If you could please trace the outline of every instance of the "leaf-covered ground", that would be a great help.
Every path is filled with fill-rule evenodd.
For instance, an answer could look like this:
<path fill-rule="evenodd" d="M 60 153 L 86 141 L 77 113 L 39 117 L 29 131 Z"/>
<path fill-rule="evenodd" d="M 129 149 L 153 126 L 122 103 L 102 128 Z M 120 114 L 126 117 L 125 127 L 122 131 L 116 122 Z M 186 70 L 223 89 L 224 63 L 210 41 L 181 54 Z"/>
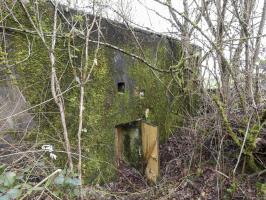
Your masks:
<path fill-rule="evenodd" d="M 219 199 L 252 199 L 257 200 L 265 198 L 265 188 L 266 175 L 247 174 L 238 170 L 233 179 L 231 171 L 234 160 L 229 161 L 228 163 L 224 162 L 222 167 L 216 165 L 214 158 L 211 151 L 207 146 L 203 147 L 205 144 L 198 146 L 199 142 L 196 133 L 192 131 L 186 131 L 182 130 L 174 135 L 164 144 L 160 146 L 161 178 L 156 185 L 148 185 L 146 181 L 140 173 L 134 169 L 124 165 L 119 171 L 119 177 L 117 181 L 101 186 L 91 187 L 88 189 L 89 199 L 162 199 L 160 200 L 173 199 L 181 200 L 202 199 L 210 200 Z M 224 158 L 225 161 L 228 159 Z"/>
<path fill-rule="evenodd" d="M 211 135 L 201 138 L 194 129 L 183 128 L 178 131 L 167 140 L 164 144 L 160 146 L 160 179 L 156 185 L 149 185 L 144 177 L 136 170 L 124 164 L 118 171 L 118 175 L 116 180 L 102 185 L 84 185 L 85 200 L 96 199 L 124 199 L 128 200 L 135 199 L 159 199 L 164 200 L 169 199 L 186 200 L 195 199 L 199 200 L 228 199 L 246 199 L 263 200 L 266 196 L 266 175 L 265 170 L 260 173 L 250 173 L 242 170 L 243 163 L 242 159 L 234 177 L 232 173 L 236 160 L 234 152 L 240 152 L 230 141 L 230 137 L 223 140 L 224 147 L 222 152 L 216 151 L 217 145 L 213 136 Z M 1 163 L 6 163 L 5 171 L 0 173 L 4 176 L 16 173 L 16 177 L 12 176 L 11 182 L 6 183 L 0 192 L 2 196 L 7 194 L 10 189 L 19 188 L 17 196 L 20 196 L 40 182 L 49 175 L 49 170 L 54 170 L 53 163 L 44 165 L 41 161 L 45 153 L 37 151 L 33 149 L 34 153 L 24 154 L 16 153 L 26 151 L 26 146 L 10 145 L 0 149 Z M 50 180 L 33 191 L 27 198 L 30 199 L 38 199 L 41 195 L 41 199 L 77 199 L 78 188 L 63 186 L 59 186 L 54 183 L 56 179 Z M 263 155 L 264 145 L 258 145 L 257 152 Z M 13 156 L 4 157 L 4 155 L 15 152 Z M 264 156 L 258 157 L 265 165 Z M 263 131 L 261 140 L 265 139 L 265 135 Z M 219 164 L 216 163 L 219 156 Z"/>

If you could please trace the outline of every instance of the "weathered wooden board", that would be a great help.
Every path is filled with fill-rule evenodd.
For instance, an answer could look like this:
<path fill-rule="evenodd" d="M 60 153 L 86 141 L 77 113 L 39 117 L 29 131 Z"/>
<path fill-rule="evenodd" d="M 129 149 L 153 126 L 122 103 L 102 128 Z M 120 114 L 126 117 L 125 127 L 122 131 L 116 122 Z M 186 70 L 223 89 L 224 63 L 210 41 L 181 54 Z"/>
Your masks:
<path fill-rule="evenodd" d="M 115 132 L 115 150 L 116 162 L 116 166 L 119 167 L 122 154 L 122 129 L 120 127 L 116 127 Z"/>
<path fill-rule="evenodd" d="M 159 155 L 158 136 L 158 128 L 155 126 L 153 126 L 144 122 L 143 121 L 141 125 L 142 139 L 142 144 L 144 159 L 146 163 L 145 174 L 147 176 L 148 180 L 154 183 L 156 182 L 158 177 L 159 177 Z"/>

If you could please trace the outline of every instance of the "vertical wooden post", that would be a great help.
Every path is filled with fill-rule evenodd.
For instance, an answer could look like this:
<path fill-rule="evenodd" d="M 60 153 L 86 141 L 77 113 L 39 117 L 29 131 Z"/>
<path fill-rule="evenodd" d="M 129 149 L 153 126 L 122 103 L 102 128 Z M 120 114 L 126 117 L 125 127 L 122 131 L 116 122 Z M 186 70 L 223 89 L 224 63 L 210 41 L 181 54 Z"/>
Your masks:
<path fill-rule="evenodd" d="M 115 130 L 115 149 L 116 163 L 116 167 L 119 167 L 122 153 L 122 129 L 120 127 L 116 127 Z"/>

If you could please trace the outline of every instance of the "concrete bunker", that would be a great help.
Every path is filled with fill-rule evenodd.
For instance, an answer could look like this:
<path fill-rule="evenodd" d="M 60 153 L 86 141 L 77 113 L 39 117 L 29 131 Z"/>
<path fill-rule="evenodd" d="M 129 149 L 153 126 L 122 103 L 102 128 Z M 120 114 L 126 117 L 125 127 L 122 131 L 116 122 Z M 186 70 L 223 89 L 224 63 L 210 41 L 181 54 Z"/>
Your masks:
<path fill-rule="evenodd" d="M 100 48 L 95 69 L 92 73 L 91 80 L 85 89 L 86 101 L 84 105 L 84 127 L 87 131 L 82 134 L 83 149 L 84 155 L 92 159 L 84 161 L 83 172 L 89 182 L 97 182 L 111 180 L 115 175 L 116 170 L 109 165 L 115 163 L 114 127 L 118 124 L 126 124 L 145 115 L 149 121 L 158 125 L 161 143 L 168 138 L 171 129 L 178 125 L 182 126 L 184 109 L 196 104 L 194 96 L 190 94 L 190 90 L 195 91 L 198 71 L 197 63 L 188 77 L 185 73 L 182 64 L 178 65 L 182 59 L 182 45 L 178 39 L 140 29 L 134 28 L 134 37 L 124 24 L 103 18 L 101 24 L 102 41 L 118 48 L 114 49 L 104 45 Z M 47 75 L 47 67 L 49 63 L 48 53 L 44 51 L 42 42 L 37 36 L 24 32 L 20 32 L 12 28 L 17 26 L 10 15 L 6 20 L 11 28 L 5 31 L 9 33 L 7 38 L 8 44 L 7 52 L 10 64 L 15 66 L 14 70 L 17 84 L 23 91 L 23 96 L 29 106 L 37 105 L 45 99 L 51 98 L 50 92 L 43 89 L 48 88 L 50 81 Z M 59 148 L 63 148 L 60 135 L 62 128 L 54 102 L 50 102 L 34 109 L 33 114 L 28 113 L 33 122 L 37 116 L 39 123 L 35 124 L 27 135 L 29 140 L 51 143 L 51 132 L 55 138 L 52 142 Z M 73 146 L 75 145 L 77 126 L 78 114 L 78 88 L 74 89 L 64 94 L 67 125 L 70 134 L 69 136 Z M 59 37 L 55 54 L 60 55 L 56 66 L 59 74 L 63 74 L 61 81 L 62 87 L 68 87 L 73 78 L 73 70 L 69 65 L 69 55 L 68 50 L 65 46 L 65 39 Z M 14 14 L 21 22 L 24 27 L 30 23 L 20 4 L 16 3 L 14 7 Z M 49 28 L 53 18 L 51 14 L 54 8 L 47 5 L 46 1 L 39 5 L 42 12 L 47 18 L 46 24 Z M 141 55 L 136 39 L 137 38 L 143 48 L 146 60 L 160 70 L 150 69 L 141 59 L 134 58 L 130 54 Z M 75 10 L 66 11 L 64 7 L 60 5 L 60 11 L 70 18 L 75 15 L 79 16 L 79 12 Z M 29 58 L 23 62 L 17 62 L 28 56 L 28 37 L 35 41 Z M 149 124 L 137 122 L 140 132 L 139 144 L 143 144 L 142 136 L 144 135 L 140 124 Z M 170 66 L 178 66 L 181 71 L 177 74 L 170 73 Z M 65 160 L 65 155 L 61 154 L 56 162 L 61 167 Z M 136 155 L 136 159 L 144 160 L 144 149 L 141 149 L 142 158 L 131 152 L 125 156 Z M 174 74 L 176 79 L 185 80 L 181 85 L 177 85 L 173 79 Z M 77 56 L 74 61 L 79 66 L 81 57 L 76 50 Z M 75 40 L 83 45 L 83 40 L 75 35 Z M 129 142 L 129 147 L 137 146 L 137 142 Z M 96 30 L 90 39 L 97 39 Z M 62 23 L 64 30 L 68 30 L 67 25 Z M 11 86 L 5 86 L 7 90 L 11 90 Z M 195 53 L 200 50 L 195 46 Z M 5 114 L 2 118 L 9 117 Z M 4 34 L 0 29 L 0 35 Z M 130 134 L 124 137 L 130 138 Z M 32 26 L 27 29 L 33 30 Z M 191 62 L 196 59 L 190 58 Z M 91 51 L 90 56 L 95 52 Z M 134 159 L 130 160 L 131 165 Z"/>

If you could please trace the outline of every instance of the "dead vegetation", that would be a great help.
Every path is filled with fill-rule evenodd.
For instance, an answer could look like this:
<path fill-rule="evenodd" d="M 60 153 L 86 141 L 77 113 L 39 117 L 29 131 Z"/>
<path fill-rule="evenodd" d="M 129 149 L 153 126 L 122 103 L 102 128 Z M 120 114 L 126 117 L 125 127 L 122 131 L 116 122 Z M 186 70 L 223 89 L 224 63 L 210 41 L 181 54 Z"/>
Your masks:
<path fill-rule="evenodd" d="M 217 127 L 217 120 L 209 120 L 215 118 L 215 114 L 208 113 L 208 118 L 196 117 L 190 120 L 203 122 L 196 127 L 184 127 L 178 128 L 174 134 L 164 143 L 160 145 L 160 179 L 156 185 L 148 184 L 146 179 L 140 172 L 133 168 L 124 164 L 117 170 L 117 178 L 111 182 L 98 185 L 84 185 L 85 199 L 179 199 L 183 200 L 196 199 L 262 199 L 265 197 L 264 188 L 258 183 L 265 183 L 266 179 L 266 175 L 265 170 L 255 172 L 251 171 L 244 163 L 246 159 L 242 158 L 235 174 L 234 175 L 233 170 L 237 162 L 237 156 L 239 153 L 239 149 L 236 144 L 232 142 L 230 136 L 223 127 Z M 4 170 L 15 172 L 17 176 L 16 181 L 20 185 L 24 182 L 28 188 L 33 188 L 48 176 L 54 169 L 53 163 L 49 162 L 47 152 L 42 150 L 37 150 L 29 144 L 23 143 L 19 145 L 6 142 L 6 145 L 2 145 L 0 158 L 2 163 L 5 163 L 8 167 Z M 56 176 L 53 176 L 47 185 L 44 181 L 43 185 L 39 185 L 38 189 L 33 191 L 29 195 L 28 199 L 61 199 L 73 199 L 70 194 L 60 194 L 60 190 L 64 188 L 58 188 L 54 182 Z M 266 139 L 266 132 L 263 128 L 256 146 L 254 155 L 258 163 L 264 168 L 266 164 L 265 160 L 265 145 L 262 144 Z M 240 115 L 236 116 L 232 115 L 230 122 L 234 131 L 241 129 L 236 119 L 241 119 Z M 73 192 L 73 188 L 67 186 L 65 189 Z M 26 191 L 26 188 L 21 186 L 22 191 Z"/>
<path fill-rule="evenodd" d="M 236 160 L 232 155 L 232 152 L 237 149 L 234 145 L 230 145 L 230 138 L 224 139 L 224 143 L 228 142 L 229 144 L 223 151 L 223 154 L 220 159 L 223 160 L 221 167 L 218 167 L 215 159 L 217 155 L 213 142 L 207 142 L 200 137 L 200 133 L 194 130 L 190 131 L 186 128 L 184 129 L 180 128 L 175 134 L 168 139 L 168 141 L 160 146 L 161 177 L 159 182 L 155 185 L 148 185 L 147 182 L 141 174 L 133 168 L 124 166 L 119 169 L 119 178 L 114 182 L 99 186 L 97 190 L 90 189 L 92 194 L 90 198 L 101 199 L 179 199 L 183 200 L 196 199 L 254 199 L 263 199 L 264 195 L 258 186 L 258 182 L 265 182 L 266 178 L 265 174 L 248 174 L 238 169 L 237 176 L 233 176 L 232 171 L 232 167 Z M 260 155 L 258 159 L 264 159 Z M 203 143 L 198 142 L 203 140 Z"/>
<path fill-rule="evenodd" d="M 233 178 L 231 172 L 232 164 L 236 161 L 231 154 L 236 147 L 229 146 L 224 149 L 222 168 L 218 169 L 215 163 L 215 159 L 216 153 L 213 149 L 211 142 L 199 145 L 200 136 L 195 133 L 180 129 L 177 133 L 170 138 L 167 142 L 160 147 L 161 175 L 161 179 L 156 186 L 151 187 L 147 186 L 145 180 L 133 169 L 123 168 L 120 173 L 120 178 L 118 182 L 115 182 L 108 186 L 111 190 L 109 191 L 120 193 L 126 193 L 124 199 L 138 199 L 142 198 L 153 199 L 222 199 L 226 198 L 233 199 L 264 199 L 259 189 L 256 185 L 257 181 L 266 182 L 266 176 L 261 174 L 251 174 L 241 173 L 240 169 L 237 176 Z M 226 144 L 226 140 L 231 140 L 228 138 L 224 141 Z M 258 158 L 263 160 L 263 157 Z"/>
<path fill-rule="evenodd" d="M 47 76 L 50 81 L 49 89 L 52 95 L 50 99 L 40 102 L 25 111 L 29 111 L 50 101 L 56 105 L 54 114 L 58 115 L 60 124 L 61 149 L 55 149 L 51 146 L 24 140 L 27 129 L 23 134 L 23 140 L 1 132 L 0 155 L 0 199 L 94 199 L 188 199 L 266 199 L 266 126 L 265 95 L 260 84 L 263 78 L 259 62 L 264 63 L 266 58 L 260 60 L 261 40 L 266 18 L 266 0 L 258 13 L 256 5 L 261 2 L 248 0 L 241 1 L 203 0 L 200 5 L 197 1 L 189 2 L 194 6 L 189 6 L 188 1 L 184 0 L 182 12 L 175 8 L 172 1 L 153 0 L 169 11 L 171 18 L 166 18 L 151 8 L 146 8 L 171 24 L 178 33 L 175 37 L 181 37 L 182 56 L 176 65 L 163 69 L 148 60 L 134 31 L 128 24 L 124 26 L 133 37 L 139 52 L 130 52 L 118 46 L 105 42 L 101 28 L 102 18 L 95 15 L 91 21 L 85 12 L 69 19 L 61 12 L 57 1 L 49 1 L 52 6 L 52 27 L 45 29 L 38 2 L 31 4 L 27 1 L 4 1 L 2 6 L 6 16 L 1 16 L 1 56 L 0 65 L 7 70 L 6 74 L 13 82 L 15 76 L 9 71 L 12 66 L 16 66 L 25 60 L 10 62 L 6 35 L 16 32 L 23 35 L 29 44 L 29 58 L 32 53 L 30 37 L 37 38 L 45 46 L 50 69 Z M 169 88 L 182 91 L 183 99 L 187 100 L 187 107 L 182 108 L 183 127 L 171 127 L 172 135 L 160 145 L 160 180 L 154 185 L 150 184 L 140 172 L 124 163 L 119 169 L 115 169 L 117 174 L 114 180 L 94 185 L 84 184 L 83 164 L 92 158 L 84 156 L 83 146 L 86 133 L 84 104 L 85 98 L 84 89 L 89 87 L 92 72 L 97 71 L 98 59 L 98 50 L 105 46 L 142 62 L 160 81 L 158 73 L 169 73 L 173 76 L 167 83 L 167 95 L 172 96 Z M 56 60 L 59 56 L 55 54 L 58 40 L 63 39 L 68 49 L 67 62 L 72 69 L 74 86 L 69 86 L 64 92 Z M 79 88 L 72 103 L 78 108 L 78 126 L 74 128 L 76 133 L 72 147 L 69 137 L 72 120 L 66 122 L 66 106 L 67 99 L 65 93 L 75 87 Z M 12 9 L 15 4 L 22 6 L 24 12 L 31 25 L 31 29 L 24 29 Z M 53 161 L 58 154 L 65 155 L 59 169 Z M 202 45 L 200 58 L 194 51 L 195 46 L 191 41 L 196 41 Z M 9 16 L 18 27 L 8 27 L 4 22 Z M 5 122 L 18 114 L 11 114 L 1 119 L 3 129 Z M 207 71 L 211 80 L 205 80 L 206 76 L 200 76 Z M 60 29 L 62 23 L 68 28 L 64 31 Z M 77 38 L 84 45 L 75 45 Z M 114 168 L 113 163 L 108 163 L 107 167 Z M 77 63 L 76 54 L 81 57 Z M 201 27 L 207 26 L 207 31 Z M 197 98 L 196 103 L 190 103 Z M 199 65 L 203 72 L 199 72 Z M 189 77 L 189 81 L 182 78 Z M 193 106 L 198 108 L 192 111 Z M 171 114 L 176 112 L 170 109 Z M 84 24 L 80 23 L 85 18 Z"/>

